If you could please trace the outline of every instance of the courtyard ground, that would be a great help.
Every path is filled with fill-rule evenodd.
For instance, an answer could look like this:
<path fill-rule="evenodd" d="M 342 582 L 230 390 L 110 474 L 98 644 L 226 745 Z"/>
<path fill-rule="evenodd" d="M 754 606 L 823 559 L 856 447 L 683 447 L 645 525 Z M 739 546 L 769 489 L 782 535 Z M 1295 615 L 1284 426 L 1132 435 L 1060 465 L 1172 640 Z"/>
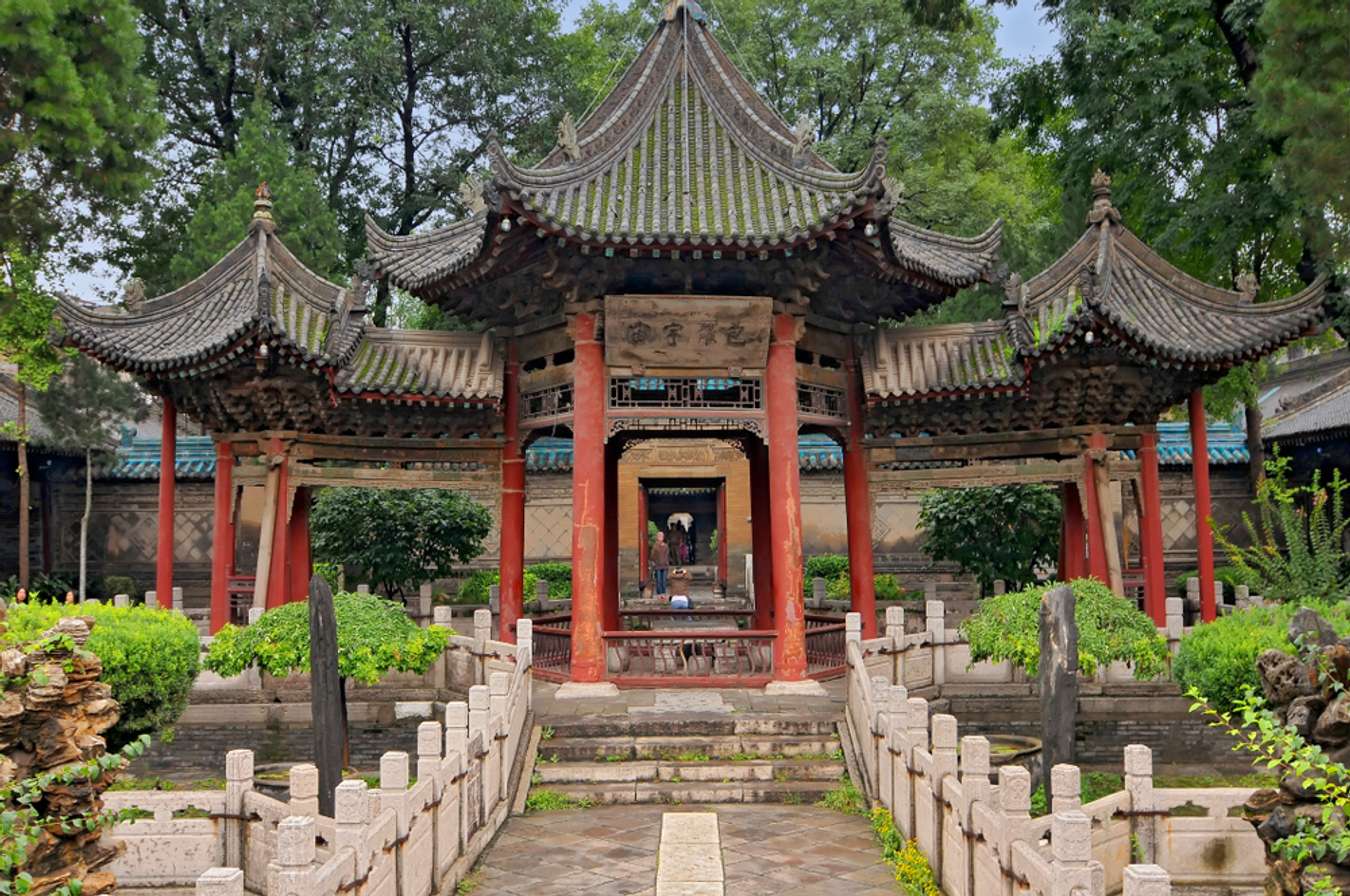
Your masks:
<path fill-rule="evenodd" d="M 512 817 L 476 867 L 474 892 L 494 896 L 560 896 L 584 892 L 588 896 L 654 896 L 663 813 L 689 811 L 717 814 L 726 896 L 895 896 L 895 883 L 866 817 L 841 813 L 815 806 L 741 804 L 704 806 L 622 805 Z"/>

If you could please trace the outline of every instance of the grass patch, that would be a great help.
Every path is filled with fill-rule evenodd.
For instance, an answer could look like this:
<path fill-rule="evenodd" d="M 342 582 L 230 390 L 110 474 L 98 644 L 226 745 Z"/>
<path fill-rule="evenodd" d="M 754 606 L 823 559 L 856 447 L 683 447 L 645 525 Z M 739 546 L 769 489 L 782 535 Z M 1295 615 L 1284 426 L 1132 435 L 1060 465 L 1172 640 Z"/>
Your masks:
<path fill-rule="evenodd" d="M 586 798 L 578 798 L 562 793 L 546 789 L 531 790 L 526 799 L 525 808 L 526 814 L 574 809 L 583 809 L 592 807 L 595 802 Z"/>
<path fill-rule="evenodd" d="M 846 774 L 841 779 L 839 786 L 823 795 L 817 803 L 818 806 L 851 815 L 866 815 L 868 810 L 865 797 Z"/>
<path fill-rule="evenodd" d="M 552 739 L 555 735 L 555 729 L 550 726 L 543 726 L 541 729 L 541 741 L 547 741 Z"/>
<path fill-rule="evenodd" d="M 455 891 L 456 896 L 468 896 L 473 893 L 477 889 L 481 882 L 481 872 L 475 869 L 465 876 L 457 885 Z"/>
<path fill-rule="evenodd" d="M 870 813 L 873 830 L 882 848 L 883 858 L 894 870 L 895 879 L 906 896 L 943 896 L 927 860 L 913 839 L 906 841 L 895 827 L 891 812 L 879 806 Z"/>
<path fill-rule="evenodd" d="M 111 791 L 173 791 L 179 789 L 179 785 L 170 780 L 157 777 L 145 777 L 123 776 L 112 782 L 106 790 Z"/>

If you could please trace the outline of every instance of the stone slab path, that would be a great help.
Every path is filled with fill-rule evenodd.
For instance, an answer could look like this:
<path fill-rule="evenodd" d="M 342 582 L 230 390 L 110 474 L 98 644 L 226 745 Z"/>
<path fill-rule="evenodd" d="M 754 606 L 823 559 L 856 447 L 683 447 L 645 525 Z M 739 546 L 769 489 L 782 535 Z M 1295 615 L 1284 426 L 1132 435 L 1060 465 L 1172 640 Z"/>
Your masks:
<path fill-rule="evenodd" d="M 660 847 L 663 815 L 674 812 L 715 813 L 718 821 L 726 896 L 895 896 L 899 892 L 865 816 L 849 816 L 814 806 L 748 804 L 678 807 L 655 805 L 613 806 L 512 817 L 479 863 L 474 893 L 483 896 L 560 896 L 583 893 L 587 896 L 656 896 L 657 853 Z"/>
<path fill-rule="evenodd" d="M 537 721 L 546 724 L 551 721 L 586 717 L 625 716 L 634 718 L 649 717 L 723 717 L 729 714 L 836 714 L 842 717 L 845 700 L 845 682 L 841 679 L 823 683 L 826 694 L 822 696 L 767 696 L 762 689 L 622 689 L 610 696 L 579 699 L 556 699 L 558 685 L 536 680 L 534 685 L 533 708 Z"/>

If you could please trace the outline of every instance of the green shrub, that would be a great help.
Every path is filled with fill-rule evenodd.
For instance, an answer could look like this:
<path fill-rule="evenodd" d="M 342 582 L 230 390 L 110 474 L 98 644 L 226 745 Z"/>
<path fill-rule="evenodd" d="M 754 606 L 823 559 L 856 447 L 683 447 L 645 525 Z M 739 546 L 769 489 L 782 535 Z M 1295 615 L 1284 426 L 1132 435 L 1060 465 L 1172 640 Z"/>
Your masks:
<path fill-rule="evenodd" d="M 389 671 L 424 673 L 445 650 L 452 630 L 439 626 L 421 628 L 411 620 L 401 604 L 372 594 L 339 593 L 332 596 L 337 630 L 339 675 L 367 685 L 374 684 Z M 217 633 L 208 650 L 205 665 L 222 676 L 235 676 L 254 665 L 275 676 L 308 671 L 310 659 L 308 601 L 298 601 L 267 611 L 254 624 L 244 627 L 226 625 Z"/>
<path fill-rule="evenodd" d="M 904 594 L 895 576 L 891 574 L 876 574 L 874 578 L 874 592 L 876 600 L 900 600 Z M 826 582 L 826 598 L 832 600 L 851 600 L 851 581 L 849 572 L 847 568 Z"/>
<path fill-rule="evenodd" d="M 1108 587 L 1093 579 L 1078 579 L 1069 583 L 1075 595 L 1075 616 L 1078 627 L 1079 667 L 1085 675 L 1093 675 L 1100 664 L 1122 661 L 1132 665 L 1135 677 L 1142 680 L 1156 678 L 1165 673 L 1168 657 L 1167 645 L 1149 617 L 1139 611 L 1131 602 L 1113 594 Z M 969 642 L 972 660 L 1010 661 L 1033 677 L 1037 674 L 1039 655 L 1039 609 L 1043 594 L 1058 582 L 984 599 L 976 612 L 961 624 L 961 630 Z"/>
<path fill-rule="evenodd" d="M 893 574 L 879 574 L 874 577 L 874 584 L 875 596 L 877 600 L 897 600 L 902 599 L 903 592 L 898 581 Z"/>
<path fill-rule="evenodd" d="M 1007 485 L 986 487 L 935 489 L 921 495 L 919 521 L 925 552 L 935 560 L 953 562 L 978 579 L 985 594 L 991 593 L 994 581 L 1002 579 L 1012 588 L 1025 588 L 1038 582 L 1038 571 L 1056 562 L 1062 514 L 1058 492 L 1043 485 Z"/>
<path fill-rule="evenodd" d="M 102 578 L 97 595 L 99 599 L 110 601 L 118 594 L 125 594 L 132 598 L 138 595 L 137 584 L 134 579 L 128 576 L 108 575 Z"/>
<path fill-rule="evenodd" d="M 33 639 L 51 627 L 62 616 L 92 616 L 96 622 L 85 647 L 100 658 L 104 669 L 100 679 L 111 686 L 113 698 L 122 706 L 120 720 L 108 733 L 109 748 L 115 750 L 134 741 L 142 733 L 164 738 L 171 735 L 172 726 L 186 708 L 189 692 L 198 671 L 200 646 L 196 625 L 177 612 L 141 607 L 116 607 L 104 604 L 79 605 L 27 604 L 11 607 L 7 620 L 8 628 L 0 638 L 0 646 Z"/>
<path fill-rule="evenodd" d="M 500 583 L 499 570 L 478 570 L 462 583 L 452 603 L 459 604 L 473 604 L 488 605 L 490 596 L 489 588 Z M 524 573 L 524 599 L 527 603 L 535 598 L 538 577 L 533 571 L 533 567 L 527 567 Z M 570 577 L 569 579 L 568 598 L 570 598 Z M 550 595 L 554 590 L 550 584 Z"/>
<path fill-rule="evenodd" d="M 527 577 L 532 575 L 536 581 L 541 580 L 548 582 L 550 600 L 569 600 L 572 595 L 572 567 L 570 563 L 562 562 L 542 562 L 527 567 L 525 572 Z M 533 589 L 527 586 L 526 591 L 526 599 L 533 599 L 534 593 Z"/>
<path fill-rule="evenodd" d="M 828 594 L 829 583 L 835 580 L 842 574 L 846 581 L 849 570 L 849 563 L 847 555 L 833 554 L 821 554 L 807 558 L 804 567 L 803 588 L 805 596 L 810 596 L 812 592 L 813 580 L 818 577 L 826 579 Z"/>
<path fill-rule="evenodd" d="M 1174 676 L 1183 691 L 1194 690 L 1219 711 L 1228 712 L 1235 708 L 1247 690 L 1259 686 L 1255 660 L 1263 652 L 1272 648 L 1293 654 L 1294 648 L 1287 638 L 1288 623 L 1299 607 L 1293 603 L 1267 607 L 1255 607 L 1222 616 L 1213 622 L 1196 626 L 1182 639 L 1174 664 Z M 1350 634 L 1350 613 L 1344 603 L 1326 605 L 1310 603 L 1342 636 Z"/>

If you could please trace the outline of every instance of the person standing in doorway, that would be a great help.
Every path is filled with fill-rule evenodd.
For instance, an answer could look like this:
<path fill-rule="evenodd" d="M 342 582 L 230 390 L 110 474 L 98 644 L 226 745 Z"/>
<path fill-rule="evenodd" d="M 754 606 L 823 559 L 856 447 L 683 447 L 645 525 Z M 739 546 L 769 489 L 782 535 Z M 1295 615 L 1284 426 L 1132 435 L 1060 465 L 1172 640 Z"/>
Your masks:
<path fill-rule="evenodd" d="M 670 563 L 670 550 L 663 532 L 657 532 L 649 559 L 654 578 L 655 592 L 658 597 L 665 597 L 667 589 L 667 580 Z"/>

